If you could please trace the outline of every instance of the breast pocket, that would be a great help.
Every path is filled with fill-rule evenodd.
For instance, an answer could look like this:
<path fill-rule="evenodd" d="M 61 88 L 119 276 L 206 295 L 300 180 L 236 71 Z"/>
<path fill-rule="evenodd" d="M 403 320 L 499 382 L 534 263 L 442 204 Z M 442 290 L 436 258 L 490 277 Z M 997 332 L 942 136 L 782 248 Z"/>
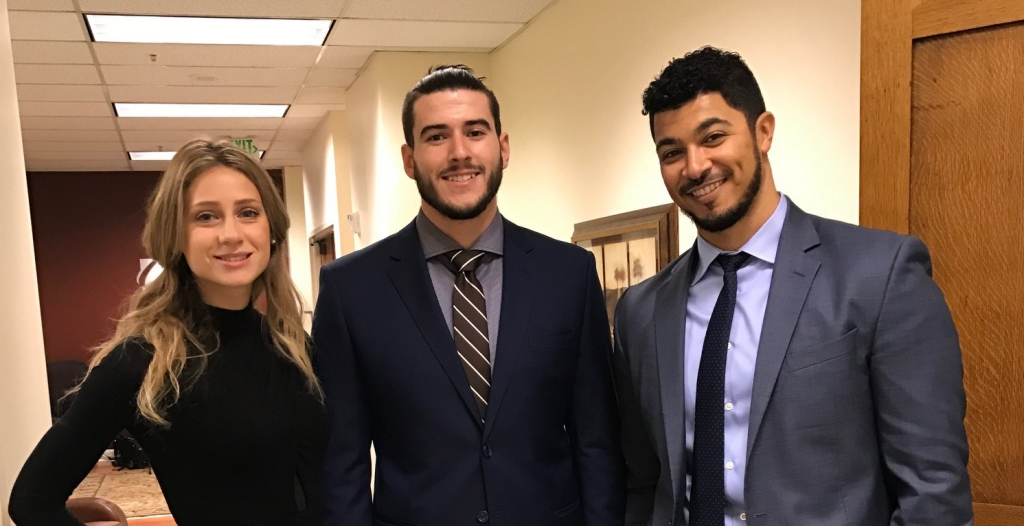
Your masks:
<path fill-rule="evenodd" d="M 856 338 L 859 330 L 855 328 L 836 339 L 791 351 L 786 355 L 784 363 L 787 371 L 792 372 L 797 371 L 838 359 L 848 354 L 856 348 Z"/>
<path fill-rule="evenodd" d="M 527 342 L 526 349 L 530 351 L 541 351 L 569 346 L 576 342 L 576 338 L 575 331 L 570 329 L 566 330 L 538 335 L 532 335 L 528 337 Z"/>

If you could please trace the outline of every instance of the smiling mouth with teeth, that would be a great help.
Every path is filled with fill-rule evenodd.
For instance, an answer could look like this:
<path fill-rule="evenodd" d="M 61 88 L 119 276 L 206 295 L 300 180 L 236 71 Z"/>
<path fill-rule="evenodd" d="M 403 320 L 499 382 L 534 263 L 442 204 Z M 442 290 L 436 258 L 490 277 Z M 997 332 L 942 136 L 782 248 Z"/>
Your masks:
<path fill-rule="evenodd" d="M 689 192 L 689 194 L 695 197 L 701 197 L 715 190 L 721 186 L 724 182 L 724 180 L 720 180 L 715 182 L 710 183 L 697 188 Z"/>
<path fill-rule="evenodd" d="M 237 262 L 245 260 L 249 258 L 251 254 L 244 254 L 246 255 L 230 256 L 214 256 L 218 259 L 227 262 Z"/>
<path fill-rule="evenodd" d="M 479 175 L 479 172 L 474 172 L 476 173 L 458 175 L 448 176 L 443 177 L 443 179 L 453 182 L 462 182 L 467 181 Z"/>

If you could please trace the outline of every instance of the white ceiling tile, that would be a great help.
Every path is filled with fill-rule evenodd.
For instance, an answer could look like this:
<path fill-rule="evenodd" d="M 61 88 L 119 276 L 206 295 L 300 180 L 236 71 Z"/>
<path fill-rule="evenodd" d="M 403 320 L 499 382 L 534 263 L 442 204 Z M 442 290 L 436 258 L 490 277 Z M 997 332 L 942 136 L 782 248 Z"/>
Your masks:
<path fill-rule="evenodd" d="M 237 138 L 242 136 L 236 135 L 217 135 L 199 131 L 190 136 L 171 140 L 128 142 L 126 144 L 127 151 L 176 151 L 188 142 L 197 139 L 217 140 L 229 138 Z M 258 138 L 244 137 L 253 140 L 253 142 L 258 148 L 263 149 L 269 140 L 259 140 Z"/>
<path fill-rule="evenodd" d="M 24 84 L 100 84 L 99 76 L 95 67 L 91 65 L 47 65 L 25 64 L 15 64 L 15 81 Z"/>
<path fill-rule="evenodd" d="M 130 161 L 131 168 L 135 171 L 162 171 L 166 169 L 170 161 Z"/>
<path fill-rule="evenodd" d="M 375 49 L 370 47 L 334 46 L 327 46 L 317 65 L 318 67 L 352 69 L 358 69 L 362 67 Z"/>
<path fill-rule="evenodd" d="M 77 130 L 67 129 L 57 130 L 35 129 L 22 129 L 22 136 L 24 142 L 65 142 L 96 141 L 111 142 L 121 140 L 117 132 L 113 130 Z"/>
<path fill-rule="evenodd" d="M 225 103 L 248 104 L 290 104 L 295 98 L 298 88 L 293 86 L 275 87 L 203 87 L 181 86 L 124 86 L 117 85 L 108 87 L 111 100 L 115 102 L 191 103 Z"/>
<path fill-rule="evenodd" d="M 100 42 L 93 45 L 100 65 L 144 65 L 210 67 L 260 67 L 264 68 L 283 67 L 308 67 L 313 65 L 321 48 L 317 46 L 263 46 L 157 44 Z M 154 53 L 157 57 L 155 61 L 150 58 Z"/>
<path fill-rule="evenodd" d="M 21 119 L 21 126 L 23 130 L 115 130 L 113 119 L 108 117 L 71 117 L 23 116 Z M 93 140 L 106 140 L 98 138 Z M 22 139 L 25 140 L 37 140 L 35 139 Z"/>
<path fill-rule="evenodd" d="M 301 153 L 292 151 L 275 152 L 271 150 L 265 153 L 263 159 L 265 161 L 269 161 L 288 162 L 300 164 L 302 163 Z"/>
<path fill-rule="evenodd" d="M 46 161 L 26 161 L 26 170 L 30 172 L 59 171 L 125 171 L 129 169 L 128 161 L 117 161 L 109 160 L 105 161 L 89 160 L 50 160 Z"/>
<path fill-rule="evenodd" d="M 278 0 L 250 0 L 243 2 L 212 2 L 208 0 L 178 0 L 171 2 L 164 0 L 79 0 L 79 4 L 83 12 L 94 12 L 116 14 L 145 14 L 168 15 L 209 16 L 257 18 L 332 18 L 340 15 L 346 4 L 346 0 L 304 0 L 297 2 L 282 2 Z"/>
<path fill-rule="evenodd" d="M 345 104 L 346 89 L 342 88 L 319 87 L 303 87 L 295 99 L 295 104 Z"/>
<path fill-rule="evenodd" d="M 355 69 L 313 68 L 305 82 L 305 85 L 317 87 L 336 87 L 347 88 L 353 83 L 359 70 Z"/>
<path fill-rule="evenodd" d="M 29 84 L 17 84 L 18 101 L 56 101 L 79 102 L 106 102 L 102 87 L 98 85 L 51 85 Z"/>
<path fill-rule="evenodd" d="M 15 63 L 37 64 L 93 64 L 93 59 L 86 42 L 60 42 L 20 40 L 22 41 L 12 41 L 13 58 Z"/>
<path fill-rule="evenodd" d="M 21 101 L 19 105 L 19 111 L 22 118 L 39 116 L 60 117 L 107 117 L 112 116 L 112 109 L 104 102 L 59 102 Z"/>
<path fill-rule="evenodd" d="M 345 104 L 296 104 L 291 107 L 288 112 L 288 116 L 295 118 L 314 117 L 319 119 L 326 113 L 330 111 L 345 111 Z"/>
<path fill-rule="evenodd" d="M 283 119 L 280 128 L 281 130 L 296 129 L 315 129 L 321 120 L 320 116 L 312 118 L 306 117 L 301 118 L 297 117 L 287 117 Z"/>
<path fill-rule="evenodd" d="M 130 152 L 172 151 L 176 151 L 181 147 L 193 139 L 202 138 L 204 132 L 194 132 L 195 135 L 173 139 L 153 141 L 125 142 L 125 148 Z"/>
<path fill-rule="evenodd" d="M 26 153 L 31 152 L 124 152 L 123 148 L 120 142 L 106 141 L 107 142 L 87 141 L 24 141 L 23 148 Z"/>
<path fill-rule="evenodd" d="M 122 135 L 130 151 L 150 151 L 162 146 L 164 150 L 176 149 L 188 141 L 199 138 L 217 139 L 222 138 L 250 138 L 261 143 L 269 143 L 274 135 L 274 130 L 248 130 L 243 128 L 235 130 L 218 130 L 214 129 L 198 130 L 122 130 Z"/>
<path fill-rule="evenodd" d="M 23 10 L 48 11 L 76 11 L 72 0 L 8 0 L 7 7 L 8 11 Z"/>
<path fill-rule="evenodd" d="M 77 41 L 85 41 L 86 39 L 81 20 L 77 13 L 25 11 L 9 11 L 9 17 L 11 40 Z"/>
<path fill-rule="evenodd" d="M 269 130 L 276 129 L 283 120 L 282 118 L 118 118 L 118 123 L 121 130 L 201 130 L 210 129 L 214 130 L 231 129 Z"/>
<path fill-rule="evenodd" d="M 355 20 L 346 19 L 337 21 L 326 43 L 333 46 L 371 46 L 383 49 L 453 49 L 490 50 L 501 44 L 521 28 L 522 24 L 512 23 L 448 22 L 393 20 Z"/>
<path fill-rule="evenodd" d="M 269 149 L 270 152 L 275 152 L 290 151 L 297 152 L 302 150 L 305 143 L 305 140 L 288 141 L 278 140 L 274 140 Z"/>
<path fill-rule="evenodd" d="M 420 0 L 352 0 L 344 16 L 348 18 L 466 21 L 499 22 L 511 22 L 526 23 L 541 12 L 553 0 L 448 0 L 431 2 Z"/>
<path fill-rule="evenodd" d="M 113 85 L 152 85 L 175 86 L 300 86 L 308 70 L 304 68 L 222 68 L 143 66 L 113 66 L 101 66 L 106 83 Z"/>
<path fill-rule="evenodd" d="M 32 160 L 100 160 L 115 161 L 127 159 L 127 155 L 122 151 L 113 152 L 103 151 L 81 151 L 57 152 L 51 151 L 39 152 L 37 151 L 33 152 L 25 151 L 25 157 L 27 161 Z"/>
<path fill-rule="evenodd" d="M 281 128 L 277 133 L 275 141 L 295 141 L 304 144 L 308 137 L 312 134 L 313 128 L 303 128 L 289 129 Z"/>

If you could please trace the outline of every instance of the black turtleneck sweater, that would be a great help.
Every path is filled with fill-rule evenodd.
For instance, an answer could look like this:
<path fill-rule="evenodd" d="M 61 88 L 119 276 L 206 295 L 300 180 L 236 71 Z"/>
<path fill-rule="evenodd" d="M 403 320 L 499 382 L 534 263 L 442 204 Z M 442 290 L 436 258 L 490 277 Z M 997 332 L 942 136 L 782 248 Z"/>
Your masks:
<path fill-rule="evenodd" d="M 251 308 L 237 311 L 209 308 L 221 345 L 211 356 L 202 377 L 167 412 L 170 427 L 159 427 L 140 417 L 135 399 L 152 356 L 152 347 L 142 339 L 125 340 L 94 369 L 65 415 L 47 432 L 27 461 L 13 488 L 9 508 L 11 517 L 19 526 L 81 524 L 69 514 L 64 504 L 117 433 L 126 428 L 146 451 L 175 521 L 181 526 L 204 524 L 319 524 L 322 519 L 321 469 L 329 432 L 326 409 L 306 388 L 303 373 L 274 350 L 269 341 L 263 316 Z"/>

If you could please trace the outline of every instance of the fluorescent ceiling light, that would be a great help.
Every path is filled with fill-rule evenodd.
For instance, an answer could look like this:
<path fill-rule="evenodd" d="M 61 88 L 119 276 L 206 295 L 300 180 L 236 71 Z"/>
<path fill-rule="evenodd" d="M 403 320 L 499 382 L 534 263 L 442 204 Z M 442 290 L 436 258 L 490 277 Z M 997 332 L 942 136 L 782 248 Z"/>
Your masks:
<path fill-rule="evenodd" d="M 168 161 L 172 159 L 176 152 L 174 151 L 158 151 L 142 152 L 134 151 L 129 153 L 130 160 L 137 161 Z M 266 152 L 263 150 L 259 150 L 258 154 L 261 160 Z"/>
<path fill-rule="evenodd" d="M 225 117 L 229 118 L 240 117 L 267 117 L 276 118 L 283 117 L 289 106 L 285 104 L 272 105 L 264 104 L 167 104 L 145 103 L 114 103 L 115 111 L 118 117 Z"/>
<path fill-rule="evenodd" d="M 320 46 L 324 44 L 332 25 L 333 20 L 258 19 L 112 15 L 84 14 L 93 42 L 203 44 Z"/>

